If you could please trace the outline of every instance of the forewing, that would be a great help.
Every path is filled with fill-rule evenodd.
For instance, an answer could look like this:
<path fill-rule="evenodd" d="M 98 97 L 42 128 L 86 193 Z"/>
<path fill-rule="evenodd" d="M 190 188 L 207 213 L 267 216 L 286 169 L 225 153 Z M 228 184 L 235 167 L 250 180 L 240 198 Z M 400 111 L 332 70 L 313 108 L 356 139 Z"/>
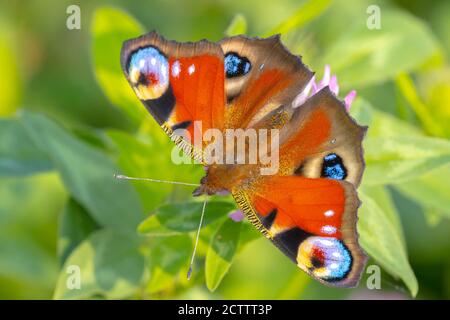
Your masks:
<path fill-rule="evenodd" d="M 279 34 L 265 39 L 257 38 L 249 38 L 245 36 L 237 36 L 223 39 L 220 43 L 225 57 L 225 72 L 226 76 L 225 85 L 228 108 L 227 107 L 226 126 L 230 128 L 247 128 L 252 126 L 271 111 L 283 105 L 290 104 L 297 94 L 302 91 L 314 74 L 304 65 L 299 57 L 292 54 L 281 43 Z"/>

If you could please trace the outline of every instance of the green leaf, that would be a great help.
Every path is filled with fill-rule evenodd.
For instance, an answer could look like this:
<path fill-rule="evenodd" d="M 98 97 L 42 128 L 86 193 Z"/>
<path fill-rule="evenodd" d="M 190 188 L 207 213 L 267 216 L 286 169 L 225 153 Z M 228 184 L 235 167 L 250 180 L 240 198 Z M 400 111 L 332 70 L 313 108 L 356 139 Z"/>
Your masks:
<path fill-rule="evenodd" d="M 14 35 L 8 31 L 13 27 L 9 25 L 3 20 L 0 24 L 0 69 L 2 73 L 0 80 L 0 88 L 2 88 L 0 92 L 0 116 L 5 116 L 13 114 L 18 108 L 21 102 L 22 94 L 22 80 L 20 76 L 19 55 L 14 51 L 15 43 Z"/>
<path fill-rule="evenodd" d="M 361 23 L 350 24 L 348 30 L 335 42 L 329 48 L 325 48 L 325 54 L 317 65 L 331 64 L 332 71 L 337 73 L 340 82 L 344 88 L 350 88 L 356 86 L 365 86 L 392 79 L 401 72 L 408 72 L 416 69 L 439 51 L 435 38 L 428 27 L 420 20 L 409 14 L 398 10 L 383 9 L 381 17 L 381 30 L 371 30 L 367 28 L 365 19 L 361 19 Z"/>
<path fill-rule="evenodd" d="M 295 12 L 292 16 L 283 21 L 283 22 L 266 34 L 268 36 L 275 34 L 284 34 L 295 29 L 301 28 L 319 16 L 328 8 L 331 2 L 330 0 L 318 0 L 314 1 L 310 0 L 303 3 Z"/>
<path fill-rule="evenodd" d="M 139 225 L 138 232 L 149 235 L 161 235 L 195 231 L 198 227 L 202 210 L 203 204 L 202 202 L 186 202 L 182 203 L 173 203 L 164 205 L 160 207 L 148 218 Z M 234 204 L 224 201 L 209 201 L 206 205 L 205 213 L 203 222 L 203 226 L 207 226 L 209 224 L 224 216 L 235 208 Z"/>
<path fill-rule="evenodd" d="M 118 148 L 119 152 L 118 164 L 126 175 L 137 177 L 149 177 L 155 179 L 174 180 L 174 172 L 165 167 L 168 167 L 167 163 L 171 163 L 170 154 L 168 147 L 168 143 L 172 141 L 164 136 L 167 143 L 159 143 L 158 139 L 153 139 L 149 144 L 141 142 L 133 136 L 123 132 L 117 131 L 111 131 L 107 134 Z M 156 183 L 137 181 L 133 183 L 139 194 L 146 212 L 154 210 L 156 206 L 160 205 L 170 192 L 173 186 L 169 184 Z M 155 172 L 155 168 L 158 168 L 158 172 Z"/>
<path fill-rule="evenodd" d="M 260 239 L 262 235 L 251 223 L 245 220 L 242 223 L 242 225 L 240 233 L 239 245 L 237 251 L 239 252 L 243 249 L 244 249 L 246 245 L 253 241 L 253 240 Z"/>
<path fill-rule="evenodd" d="M 409 263 L 403 235 L 399 222 L 398 215 L 390 197 L 382 187 L 373 187 L 377 189 L 369 188 L 365 188 L 364 192 L 360 192 L 360 196 L 362 203 L 359 213 L 358 229 L 360 236 L 360 242 L 364 250 L 373 258 L 388 272 L 395 277 L 402 279 L 409 289 L 412 295 L 416 296 L 418 289 L 418 283 L 413 271 Z"/>
<path fill-rule="evenodd" d="M 359 96 L 351 106 L 350 113 L 357 121 L 361 125 L 365 125 L 369 127 L 367 134 L 367 138 L 373 138 L 403 136 L 424 136 L 423 132 L 407 122 L 401 120 L 387 113 L 374 108 L 368 101 L 360 97 Z"/>
<path fill-rule="evenodd" d="M 277 300 L 288 300 L 299 299 L 302 293 L 309 290 L 308 284 L 313 280 L 308 276 L 304 273 L 298 270 L 294 272 L 291 277 L 286 283 L 286 284 L 279 293 L 276 297 Z M 300 299 L 304 300 L 303 298 Z M 328 298 L 323 298 L 326 299 Z"/>
<path fill-rule="evenodd" d="M 16 119 L 0 119 L 0 177 L 11 176 L 28 175 L 51 170 L 53 166 L 50 160 L 46 154 L 36 147 L 33 141 L 28 135 L 24 128 L 20 125 Z"/>
<path fill-rule="evenodd" d="M 363 186 L 362 191 L 366 194 L 378 204 L 383 211 L 384 215 L 388 219 L 390 224 L 395 228 L 395 231 L 402 243 L 405 250 L 406 250 L 406 242 L 405 242 L 403 229 L 398 211 L 393 201 L 390 193 L 388 188 L 384 186 Z"/>
<path fill-rule="evenodd" d="M 168 181 L 184 181 L 190 183 L 197 182 L 204 173 L 204 169 L 199 165 L 181 164 L 177 165 L 172 160 L 172 155 L 173 149 L 177 148 L 159 126 L 155 126 L 154 130 L 148 133 L 141 133 L 136 137 L 126 133 L 114 130 L 108 131 L 107 135 L 112 139 L 119 152 L 118 163 L 125 174 L 130 176 L 156 179 Z M 160 205 L 165 198 L 171 201 L 184 201 L 187 199 L 192 199 L 192 187 L 188 187 L 165 183 L 159 183 L 144 181 L 132 181 L 132 182 L 139 194 L 146 212 L 150 212 Z"/>
<path fill-rule="evenodd" d="M 244 15 L 239 13 L 235 15 L 227 28 L 225 32 L 225 35 L 229 37 L 232 36 L 238 35 L 242 35 L 246 34 L 247 30 L 247 22 Z"/>
<path fill-rule="evenodd" d="M 433 207 L 427 207 L 423 209 L 425 220 L 426 220 L 428 225 L 432 227 L 436 227 L 441 223 L 442 219 L 445 215 L 443 212 L 438 210 Z"/>
<path fill-rule="evenodd" d="M 192 249 L 192 239 L 187 235 L 180 235 L 162 238 L 158 238 L 153 242 L 150 257 L 151 268 L 150 275 L 150 280 L 147 286 L 149 293 L 154 293 L 162 290 L 172 285 L 183 267 L 187 270 L 187 266 Z M 181 276 L 186 278 L 186 273 L 182 273 Z"/>
<path fill-rule="evenodd" d="M 142 26 L 129 15 L 122 11 L 111 7 L 101 7 L 95 11 L 91 27 L 93 45 L 92 45 L 95 75 L 100 86 L 103 90 L 105 94 L 113 104 L 125 111 L 135 123 L 140 123 L 147 115 L 145 110 L 137 98 L 128 83 L 121 69 L 120 60 L 120 52 L 123 42 L 129 39 L 143 34 L 144 30 Z"/>
<path fill-rule="evenodd" d="M 427 107 L 419 96 L 412 79 L 407 74 L 403 73 L 397 76 L 395 81 L 398 88 L 403 97 L 404 97 L 422 123 L 427 132 L 433 135 L 441 137 L 445 137 L 444 129 L 439 126 L 434 120 L 428 107 Z"/>
<path fill-rule="evenodd" d="M 83 208 L 73 199 L 69 199 L 67 202 L 60 218 L 58 248 L 58 256 L 62 265 L 72 251 L 94 231 L 98 228 L 97 224 L 95 222 Z"/>
<path fill-rule="evenodd" d="M 205 267 L 205 274 L 206 284 L 209 290 L 212 291 L 216 290 L 223 278 L 230 268 L 232 260 L 235 255 L 239 240 L 242 222 L 236 222 L 227 218 L 217 231 L 212 240 L 206 256 Z"/>
<path fill-rule="evenodd" d="M 448 186 L 450 179 L 450 166 L 448 165 L 444 167 L 428 173 L 419 178 L 407 182 L 394 184 L 394 187 L 411 199 L 422 205 L 425 209 L 429 208 L 429 209 L 440 213 L 444 216 L 450 219 L 450 189 Z"/>
<path fill-rule="evenodd" d="M 0 179 L 0 294 L 0 298 L 7 299 L 47 299 L 51 297 L 59 270 L 58 262 L 55 253 L 55 236 L 57 232 L 57 217 L 64 205 L 67 195 L 56 173 L 45 173 L 41 174 L 23 177 L 5 178 Z"/>
<path fill-rule="evenodd" d="M 138 250 L 139 243 L 136 238 L 117 233 L 111 230 L 104 229 L 95 232 L 86 240 L 77 247 L 68 258 L 61 271 L 58 279 L 54 296 L 55 299 L 82 299 L 102 295 L 109 299 L 118 299 L 128 297 L 134 293 L 140 285 L 144 270 L 144 259 Z M 80 289 L 77 289 L 70 285 L 75 283 L 74 278 L 77 274 L 68 267 L 75 266 L 79 268 L 81 277 Z"/>
<path fill-rule="evenodd" d="M 364 176 L 364 184 L 385 184 L 411 180 L 420 176 L 439 167 L 450 163 L 450 142 L 442 139 L 416 136 L 393 136 L 388 138 L 372 138 L 368 137 L 364 142 L 365 158 L 367 167 Z"/>
<path fill-rule="evenodd" d="M 367 137 L 363 140 L 364 152 L 366 163 L 366 169 L 363 179 L 363 183 L 368 185 L 383 184 L 389 184 L 412 180 L 424 174 L 449 163 L 450 159 L 450 142 L 443 139 L 428 137 L 424 135 L 415 127 L 386 113 L 375 109 L 366 101 L 359 98 L 352 107 L 351 114 L 357 120 L 359 124 L 369 126 Z"/>
<path fill-rule="evenodd" d="M 424 101 L 423 103 L 427 106 L 426 110 L 434 120 L 434 127 L 438 127 L 444 132 L 446 137 L 450 139 L 450 126 L 447 125 L 450 121 L 450 114 L 448 106 L 450 103 L 450 66 L 447 65 L 441 68 L 434 68 L 425 73 L 420 73 L 417 77 L 418 81 L 417 82 L 419 91 Z"/>
<path fill-rule="evenodd" d="M 41 115 L 33 114 L 25 114 L 20 121 L 37 147 L 49 157 L 59 172 L 65 185 L 75 200 L 81 204 L 93 217 L 99 224 L 120 231 L 134 232 L 143 215 L 137 193 L 127 181 L 116 181 L 112 176 L 120 170 L 109 157 L 75 138 L 55 123 Z"/>
<path fill-rule="evenodd" d="M 411 175 L 411 180 L 403 181 L 392 181 L 393 186 L 412 200 L 421 204 L 426 209 L 444 216 L 450 217 L 450 194 L 446 185 L 446 181 L 450 180 L 450 172 L 448 164 L 431 171 L 428 171 L 422 175 L 414 178 L 415 173 Z M 373 138 L 385 138 L 386 140 L 395 139 L 398 137 L 409 137 L 404 138 L 412 141 L 416 138 L 420 139 L 424 137 L 423 133 L 415 127 L 384 112 L 375 109 L 365 100 L 358 98 L 352 106 L 351 111 L 352 116 L 361 124 L 369 126 L 368 134 L 366 139 Z M 369 180 L 364 176 L 363 180 L 364 184 L 368 184 Z M 365 152 L 369 148 L 365 145 Z M 377 147 L 373 152 L 377 153 Z M 373 153 L 370 149 L 368 153 Z"/>
<path fill-rule="evenodd" d="M 49 290 L 54 283 L 55 277 L 58 271 L 56 266 L 54 257 L 49 253 L 47 249 L 37 242 L 35 238 L 26 235 L 20 236 L 1 233 L 0 238 L 0 279 L 10 279 L 20 283 L 23 282 L 27 286 L 31 285 L 40 287 L 41 290 Z M 2 292 L 0 296 L 4 296 Z"/>

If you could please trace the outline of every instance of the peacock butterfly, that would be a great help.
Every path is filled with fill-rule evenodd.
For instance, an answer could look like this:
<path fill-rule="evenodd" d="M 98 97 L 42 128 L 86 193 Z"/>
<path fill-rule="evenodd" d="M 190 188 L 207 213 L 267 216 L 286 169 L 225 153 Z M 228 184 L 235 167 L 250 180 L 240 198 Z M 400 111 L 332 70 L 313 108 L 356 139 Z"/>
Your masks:
<path fill-rule="evenodd" d="M 356 190 L 360 183 L 364 167 L 362 140 L 367 128 L 358 125 L 349 115 L 343 102 L 339 100 L 329 86 L 325 86 L 310 96 L 305 96 L 305 92 L 313 83 L 313 73 L 304 65 L 299 57 L 292 54 L 283 46 L 278 35 L 264 39 L 239 36 L 225 38 L 217 43 L 206 41 L 183 43 L 166 40 L 155 32 L 124 42 L 121 53 L 121 66 L 126 77 L 137 96 L 158 123 L 174 142 L 190 155 L 205 165 L 206 174 L 193 195 L 231 193 L 240 209 L 254 226 L 305 272 L 325 284 L 338 287 L 352 287 L 357 285 L 368 257 L 359 246 L 356 228 L 357 210 L 360 204 Z M 278 130 L 278 169 L 275 174 L 266 175 L 260 174 L 261 161 L 251 164 L 205 162 L 202 156 L 206 145 L 193 143 L 192 137 L 199 129 L 201 134 L 210 129 L 222 132 L 233 129 Z M 177 134 L 181 128 L 188 134 Z"/>

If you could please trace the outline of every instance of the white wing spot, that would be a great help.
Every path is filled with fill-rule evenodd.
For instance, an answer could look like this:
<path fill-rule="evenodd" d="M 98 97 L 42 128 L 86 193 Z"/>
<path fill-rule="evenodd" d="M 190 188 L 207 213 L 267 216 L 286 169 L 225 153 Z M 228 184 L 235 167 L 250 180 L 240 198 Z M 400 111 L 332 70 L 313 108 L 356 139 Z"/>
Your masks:
<path fill-rule="evenodd" d="M 324 212 L 324 215 L 327 217 L 331 217 L 336 213 L 332 210 L 328 210 Z"/>
<path fill-rule="evenodd" d="M 336 227 L 328 225 L 321 227 L 321 231 L 327 234 L 334 234 L 336 231 Z"/>
<path fill-rule="evenodd" d="M 195 71 L 195 66 L 193 63 L 190 67 L 189 65 L 188 71 L 189 75 L 192 75 Z"/>
<path fill-rule="evenodd" d="M 180 66 L 180 62 L 178 61 L 179 60 L 175 61 L 172 67 L 172 76 L 176 78 L 177 77 L 179 76 L 181 70 Z"/>

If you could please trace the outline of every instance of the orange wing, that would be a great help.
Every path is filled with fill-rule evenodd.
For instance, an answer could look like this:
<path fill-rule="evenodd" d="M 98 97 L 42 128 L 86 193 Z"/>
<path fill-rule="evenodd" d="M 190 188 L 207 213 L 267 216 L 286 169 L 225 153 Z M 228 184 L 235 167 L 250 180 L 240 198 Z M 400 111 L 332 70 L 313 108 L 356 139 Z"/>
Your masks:
<path fill-rule="evenodd" d="M 123 44 L 121 54 L 121 63 L 124 74 L 138 97 L 151 114 L 175 142 L 189 154 L 198 159 L 203 158 L 201 149 L 206 146 L 191 146 L 195 132 L 202 135 L 207 129 L 244 128 L 252 125 L 274 109 L 290 103 L 312 77 L 312 72 L 304 66 L 299 57 L 293 55 L 282 45 L 278 36 L 263 39 L 241 36 L 226 38 L 218 43 L 214 43 L 204 40 L 193 43 L 182 43 L 166 40 L 155 32 L 127 41 Z M 177 134 L 176 129 L 187 129 L 188 135 Z"/>
<path fill-rule="evenodd" d="M 280 40 L 280 36 L 276 35 L 265 39 L 259 38 L 250 38 L 241 35 L 223 39 L 220 43 L 225 56 L 226 78 L 225 84 L 228 109 L 227 110 L 226 123 L 227 128 L 246 128 L 251 127 L 260 119 L 278 107 L 290 105 L 293 100 L 302 90 L 313 76 L 312 72 L 302 63 L 301 58 L 290 53 L 283 45 Z"/>
<path fill-rule="evenodd" d="M 356 286 L 367 258 L 357 243 L 356 222 L 356 213 L 359 203 L 353 186 L 347 182 L 337 181 L 329 179 L 315 179 L 293 176 L 275 176 L 266 180 L 252 191 L 247 191 L 247 200 L 251 205 L 252 211 L 247 210 L 247 216 L 253 215 L 253 220 L 258 219 L 261 224 L 258 229 L 265 229 L 264 233 L 285 254 L 302 269 L 315 278 L 322 282 L 334 286 L 345 287 Z M 236 201 L 242 203 L 242 194 L 235 193 Z"/>
<path fill-rule="evenodd" d="M 359 184 L 364 166 L 361 143 L 366 128 L 358 126 L 347 113 L 344 105 L 326 88 L 293 112 L 289 122 L 280 130 L 279 173 L 273 176 L 259 176 L 250 183 L 236 187 L 233 194 L 238 204 L 253 224 L 303 270 L 320 281 L 333 286 L 346 287 L 355 286 L 359 280 L 367 258 L 358 244 L 356 228 L 357 210 L 359 203 L 355 188 Z"/>
<path fill-rule="evenodd" d="M 225 113 L 225 80 L 223 54 L 220 45 L 204 40 L 193 43 L 181 43 L 166 40 L 155 32 L 151 32 L 146 35 L 126 41 L 123 45 L 121 55 L 121 63 L 123 71 L 136 94 L 147 109 L 173 140 L 193 156 L 192 151 L 201 152 L 194 149 L 186 150 L 193 139 L 195 130 L 200 134 L 210 128 L 223 129 Z M 186 129 L 190 136 L 173 134 L 175 129 Z M 181 141 L 188 140 L 186 144 Z"/>

